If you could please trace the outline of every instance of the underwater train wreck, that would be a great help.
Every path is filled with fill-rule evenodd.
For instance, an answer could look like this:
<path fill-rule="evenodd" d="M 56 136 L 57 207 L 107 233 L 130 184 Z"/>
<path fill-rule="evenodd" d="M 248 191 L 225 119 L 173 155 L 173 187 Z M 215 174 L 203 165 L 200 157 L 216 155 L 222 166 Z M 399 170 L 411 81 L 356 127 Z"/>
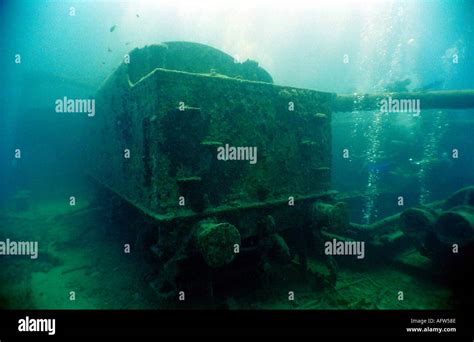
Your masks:
<path fill-rule="evenodd" d="M 232 57 L 216 49 L 196 43 L 171 42 L 133 50 L 128 63 L 122 63 L 96 93 L 96 116 L 88 120 L 87 174 L 107 194 L 113 193 L 115 200 L 104 199 L 111 207 L 111 215 L 116 219 L 135 213 L 144 219 L 130 228 L 136 236 L 136 247 L 156 263 L 157 275 L 150 282 L 157 294 L 165 298 L 177 298 L 179 290 L 213 296 L 214 287 L 223 279 L 243 279 L 256 274 L 261 286 L 291 279 L 305 279 L 309 282 L 334 285 L 337 279 L 337 263 L 343 261 L 324 254 L 323 242 L 334 239 L 341 241 L 365 240 L 368 259 L 398 260 L 403 253 L 414 247 L 436 262 L 456 243 L 472 254 L 474 241 L 473 189 L 467 189 L 453 201 L 439 202 L 425 208 L 413 208 L 369 225 L 350 223 L 347 202 L 361 195 L 340 195 L 331 189 L 331 114 L 340 111 L 352 111 L 355 97 L 275 85 L 270 75 L 254 61 L 236 63 Z M 424 108 L 474 108 L 474 91 L 428 92 L 419 93 Z M 245 158 L 245 148 L 256 148 L 255 163 L 244 160 L 221 160 L 216 156 L 223 145 L 239 148 Z M 308 257 L 315 254 L 322 260 L 327 270 L 319 273 L 307 267 Z M 380 95 L 366 95 L 362 104 L 364 109 L 375 109 Z M 406 94 L 390 93 L 393 98 L 406 98 Z M 420 244 L 413 245 L 413 235 Z"/>

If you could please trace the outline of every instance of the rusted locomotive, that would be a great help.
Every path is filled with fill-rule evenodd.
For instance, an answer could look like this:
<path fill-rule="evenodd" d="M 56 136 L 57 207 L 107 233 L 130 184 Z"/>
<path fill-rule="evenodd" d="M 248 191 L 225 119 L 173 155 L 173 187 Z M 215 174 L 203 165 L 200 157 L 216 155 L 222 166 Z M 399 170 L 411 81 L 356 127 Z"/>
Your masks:
<path fill-rule="evenodd" d="M 87 122 L 88 141 L 86 171 L 91 178 L 147 219 L 146 238 L 143 237 L 144 226 L 134 227 L 139 241 L 147 240 L 138 247 L 150 251 L 156 259 L 157 277 L 152 283 L 158 294 L 170 297 L 177 296 L 178 290 L 192 285 L 194 279 L 207 279 L 208 291 L 212 291 L 212 283 L 221 272 L 244 272 L 248 267 L 271 273 L 272 264 L 299 270 L 303 278 L 306 274 L 308 250 L 322 250 L 318 244 L 325 238 L 350 238 L 380 241 L 372 227 L 350 224 L 345 205 L 338 203 L 344 199 L 331 190 L 331 116 L 334 111 L 351 111 L 354 105 L 354 95 L 342 95 L 275 85 L 270 75 L 254 61 L 238 62 L 229 55 L 208 46 L 194 43 L 171 42 L 133 50 L 119 67 L 104 83 L 96 95 L 96 115 Z M 473 92 L 440 92 L 419 94 L 424 100 L 424 107 L 473 106 Z M 365 109 L 376 108 L 377 96 L 368 95 L 358 106 Z M 336 268 L 332 260 L 326 259 L 329 283 L 335 281 Z M 398 240 L 403 235 L 382 229 L 376 232 Z M 227 158 L 219 158 L 218 154 L 225 145 Z M 255 152 L 255 160 L 248 160 L 250 148 Z M 229 156 L 229 146 L 234 148 L 234 156 Z M 402 98 L 408 95 L 401 93 L 391 96 Z M 280 269 L 280 277 L 290 269 Z"/>

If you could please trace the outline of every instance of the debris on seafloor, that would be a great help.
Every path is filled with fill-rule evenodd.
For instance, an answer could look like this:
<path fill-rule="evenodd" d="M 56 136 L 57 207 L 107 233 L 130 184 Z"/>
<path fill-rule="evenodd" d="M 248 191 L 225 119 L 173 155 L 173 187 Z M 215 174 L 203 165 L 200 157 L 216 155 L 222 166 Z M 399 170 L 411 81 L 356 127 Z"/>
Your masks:
<path fill-rule="evenodd" d="M 434 227 L 434 231 L 438 239 L 444 244 L 450 246 L 454 244 L 461 246 L 466 246 L 471 245 L 474 240 L 474 207 L 467 205 L 460 205 L 442 213 L 439 217 Z"/>
<path fill-rule="evenodd" d="M 468 186 L 457 191 L 448 198 L 443 206 L 444 211 L 445 210 L 458 206 L 463 205 L 467 205 L 474 206 L 474 186 Z"/>

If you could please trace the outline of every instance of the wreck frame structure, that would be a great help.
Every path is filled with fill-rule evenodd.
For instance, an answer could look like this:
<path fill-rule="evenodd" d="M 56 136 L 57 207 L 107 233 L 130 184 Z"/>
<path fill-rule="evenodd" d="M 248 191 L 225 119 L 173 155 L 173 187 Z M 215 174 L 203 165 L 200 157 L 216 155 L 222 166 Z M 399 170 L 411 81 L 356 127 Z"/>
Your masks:
<path fill-rule="evenodd" d="M 377 109 L 381 98 L 389 96 L 395 99 L 419 98 L 423 108 L 474 108 L 474 90 L 438 91 L 409 93 L 365 94 L 361 102 L 359 95 L 346 95 L 275 85 L 254 61 L 242 72 L 234 68 L 232 57 L 209 50 L 203 52 L 199 45 L 177 45 L 177 49 L 186 49 L 180 69 L 170 61 L 174 43 L 131 51 L 131 64 L 123 63 L 105 82 L 96 95 L 96 116 L 88 122 L 87 174 L 93 181 L 147 218 L 153 228 L 149 242 L 140 248 L 150 249 L 156 257 L 161 279 L 154 282 L 155 290 L 164 296 L 174 296 L 182 272 L 180 264 L 194 257 L 211 269 L 222 270 L 245 253 L 263 255 L 260 241 L 270 241 L 280 254 L 288 254 L 286 243 L 278 234 L 288 230 L 296 232 L 294 241 L 288 243 L 298 256 L 299 265 L 305 274 L 308 250 L 321 236 L 343 240 L 361 238 L 371 240 L 378 249 L 386 248 L 386 243 L 397 244 L 404 235 L 389 229 L 375 230 L 373 226 L 392 227 L 399 214 L 368 226 L 350 223 L 344 207 L 338 203 L 364 194 L 340 195 L 331 189 L 331 116 L 336 112 Z M 259 154 L 257 165 L 236 161 L 218 161 L 215 157 L 217 147 L 228 143 L 237 146 L 256 146 Z M 190 58 L 208 58 L 207 53 L 220 60 L 217 67 L 199 65 L 196 70 L 190 70 Z M 331 274 L 336 272 L 328 261 Z M 352 234 L 345 234 L 349 226 Z M 329 225 L 330 231 L 321 230 Z"/>

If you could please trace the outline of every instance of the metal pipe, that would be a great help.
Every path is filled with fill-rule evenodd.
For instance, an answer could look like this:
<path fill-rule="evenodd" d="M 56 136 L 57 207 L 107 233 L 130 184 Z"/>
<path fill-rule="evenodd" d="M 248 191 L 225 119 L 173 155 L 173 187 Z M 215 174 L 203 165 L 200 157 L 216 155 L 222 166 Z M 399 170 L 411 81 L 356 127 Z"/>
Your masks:
<path fill-rule="evenodd" d="M 394 100 L 420 100 L 420 106 L 421 110 L 426 109 L 441 109 L 446 108 L 453 109 L 474 108 L 474 89 L 468 89 L 464 90 L 447 90 L 437 91 L 415 92 L 386 93 L 376 94 L 339 94 L 335 97 L 333 108 L 334 112 L 349 112 L 355 110 L 373 110 L 380 108 L 380 101 L 390 97 Z"/>

